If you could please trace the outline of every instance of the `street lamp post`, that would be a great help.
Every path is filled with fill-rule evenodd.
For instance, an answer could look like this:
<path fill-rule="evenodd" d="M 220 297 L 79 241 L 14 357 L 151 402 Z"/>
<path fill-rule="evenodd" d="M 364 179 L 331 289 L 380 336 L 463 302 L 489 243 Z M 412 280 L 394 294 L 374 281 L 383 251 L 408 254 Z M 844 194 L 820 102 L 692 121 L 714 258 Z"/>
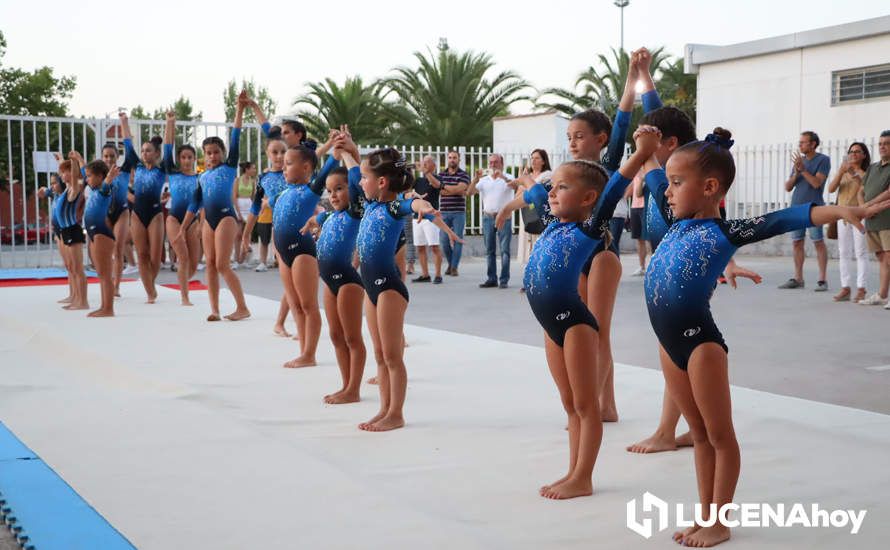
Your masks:
<path fill-rule="evenodd" d="M 624 49 L 624 21 L 623 14 L 624 8 L 629 5 L 630 0 L 614 0 L 614 5 L 620 8 L 620 48 L 622 52 Z"/>

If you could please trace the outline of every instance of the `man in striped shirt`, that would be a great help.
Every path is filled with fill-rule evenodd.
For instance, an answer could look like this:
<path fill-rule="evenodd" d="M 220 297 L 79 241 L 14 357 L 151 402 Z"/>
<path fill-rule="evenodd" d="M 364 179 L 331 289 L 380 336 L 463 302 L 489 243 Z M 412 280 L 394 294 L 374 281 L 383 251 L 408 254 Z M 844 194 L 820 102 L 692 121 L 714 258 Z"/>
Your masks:
<path fill-rule="evenodd" d="M 434 176 L 430 173 L 427 177 L 435 187 L 440 187 L 440 209 L 443 220 L 459 237 L 463 239 L 466 220 L 466 194 L 470 181 L 469 175 L 458 166 L 460 158 L 457 151 L 452 150 L 447 153 L 447 169 Z M 441 231 L 440 242 L 442 251 L 448 264 L 445 274 L 452 276 L 458 276 L 458 266 L 461 258 L 462 244 L 455 242 L 452 248 L 448 235 Z"/>

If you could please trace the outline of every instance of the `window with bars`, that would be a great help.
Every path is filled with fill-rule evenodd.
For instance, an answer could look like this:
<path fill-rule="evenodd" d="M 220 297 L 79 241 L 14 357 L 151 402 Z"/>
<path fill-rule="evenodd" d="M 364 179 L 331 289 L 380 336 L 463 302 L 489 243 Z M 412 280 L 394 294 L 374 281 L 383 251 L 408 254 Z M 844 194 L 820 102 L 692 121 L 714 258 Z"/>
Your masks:
<path fill-rule="evenodd" d="M 870 67 L 832 72 L 832 97 L 831 102 L 832 106 L 854 102 L 858 102 L 890 97 L 890 64 Z"/>

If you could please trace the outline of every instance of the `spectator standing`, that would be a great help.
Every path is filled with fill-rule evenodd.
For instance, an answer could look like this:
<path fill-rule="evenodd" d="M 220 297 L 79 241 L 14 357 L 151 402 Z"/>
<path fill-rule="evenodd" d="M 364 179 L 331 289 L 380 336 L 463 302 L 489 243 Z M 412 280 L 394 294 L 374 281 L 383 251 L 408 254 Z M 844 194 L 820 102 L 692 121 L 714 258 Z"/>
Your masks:
<path fill-rule="evenodd" d="M 851 300 L 851 288 L 850 264 L 855 256 L 857 268 L 857 293 L 852 299 L 855 304 L 866 297 L 866 282 L 868 262 L 866 236 L 855 227 L 845 221 L 837 221 L 837 233 L 841 290 L 833 299 L 838 302 Z M 864 196 L 860 194 L 864 175 L 870 164 L 870 155 L 865 143 L 855 142 L 848 147 L 847 156 L 829 185 L 829 193 L 837 192 L 837 204 L 843 206 L 860 206 L 865 203 Z"/>
<path fill-rule="evenodd" d="M 413 223 L 413 243 L 416 249 L 418 263 L 422 273 L 411 281 L 416 283 L 431 282 L 435 284 L 442 284 L 441 268 L 442 264 L 442 252 L 440 248 L 440 230 L 430 221 L 422 218 L 418 221 Z M 421 160 L 421 176 L 415 180 L 414 193 L 417 197 L 428 201 L 434 209 L 440 209 L 440 184 L 434 174 L 437 168 L 436 164 L 432 157 L 428 155 Z M 427 251 L 433 256 L 435 276 L 431 279 Z"/>
<path fill-rule="evenodd" d="M 888 289 L 890 289 L 890 212 L 885 211 L 865 221 L 869 250 L 875 253 L 879 262 L 880 273 L 879 280 L 879 291 L 859 302 L 862 305 L 884 305 L 885 309 L 890 309 L 890 302 L 888 302 Z M 862 194 L 867 206 L 871 204 L 890 199 L 890 130 L 886 130 L 880 134 L 879 149 L 880 160 L 869 166 L 864 177 Z"/>
<path fill-rule="evenodd" d="M 434 177 L 431 173 L 426 177 L 440 186 L 440 209 L 443 220 L 446 224 L 459 238 L 463 239 L 466 220 L 466 192 L 470 182 L 470 176 L 458 166 L 460 158 L 457 151 L 453 150 L 447 153 L 447 169 Z M 456 241 L 453 246 L 447 235 L 440 233 L 440 243 L 444 257 L 448 264 L 445 275 L 458 276 L 458 268 L 462 251 L 462 244 Z"/>
<path fill-rule="evenodd" d="M 480 288 L 508 288 L 510 273 L 510 247 L 512 235 L 512 215 L 500 230 L 495 227 L 495 220 L 499 211 L 514 198 L 516 186 L 511 175 L 504 173 L 504 160 L 500 154 L 492 154 L 489 158 L 489 168 L 486 174 L 481 170 L 477 171 L 467 190 L 467 197 L 478 193 L 481 199 L 483 234 L 487 260 L 487 279 L 480 284 Z M 496 259 L 498 247 L 500 249 L 501 263 L 500 277 L 498 278 Z"/>
<path fill-rule="evenodd" d="M 800 134 L 799 145 L 799 152 L 792 154 L 793 171 L 785 184 L 786 192 L 792 192 L 791 205 L 797 205 L 811 203 L 818 205 L 824 205 L 823 191 L 830 169 L 830 161 L 829 157 L 816 151 L 820 144 L 820 140 L 816 132 L 806 131 Z M 819 273 L 816 291 L 827 291 L 827 249 L 823 239 L 823 226 L 817 226 L 791 232 L 795 271 L 795 276 L 778 288 L 787 289 L 804 288 L 803 266 L 805 257 L 804 241 L 807 230 L 816 250 Z"/>

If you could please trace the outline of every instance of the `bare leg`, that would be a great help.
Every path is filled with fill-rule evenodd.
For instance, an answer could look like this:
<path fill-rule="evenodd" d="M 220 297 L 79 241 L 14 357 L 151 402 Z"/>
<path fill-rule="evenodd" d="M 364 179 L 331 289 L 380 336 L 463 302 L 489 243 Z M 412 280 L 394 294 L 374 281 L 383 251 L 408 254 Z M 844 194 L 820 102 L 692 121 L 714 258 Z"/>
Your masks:
<path fill-rule="evenodd" d="M 189 299 L 188 283 L 191 264 L 188 247 L 188 236 L 183 236 L 185 238 L 169 242 L 176 255 L 178 262 L 177 278 L 180 288 L 182 306 L 191 306 L 192 304 Z M 176 217 L 171 215 L 166 218 L 166 226 L 168 238 L 177 236 L 180 232 L 182 226 Z"/>
<path fill-rule="evenodd" d="M 379 329 L 379 322 L 377 314 L 377 308 L 367 296 L 365 299 L 365 316 L 372 341 L 378 373 L 377 377 L 380 400 L 380 409 L 377 414 L 368 421 L 358 425 L 359 429 L 366 430 L 370 430 L 370 427 L 386 415 L 389 409 L 390 398 L 389 383 L 389 378 L 383 352 Z"/>
<path fill-rule="evenodd" d="M 189 263 L 189 267 L 187 279 L 187 283 L 192 279 L 197 271 L 197 265 L 201 256 L 201 224 L 196 221 L 189 226 L 186 234 L 187 248 Z"/>
<path fill-rule="evenodd" d="M 68 292 L 68 296 L 62 299 L 57 301 L 57 303 L 64 304 L 69 304 L 73 301 L 74 291 L 74 278 L 71 276 L 73 267 L 69 258 L 70 254 L 69 247 L 62 242 L 61 238 L 56 239 L 57 248 L 67 274 Z"/>
<path fill-rule="evenodd" d="M 239 278 L 232 270 L 229 258 L 235 236 L 237 225 L 234 218 L 229 216 L 222 219 L 214 232 L 216 255 L 216 268 L 225 281 L 236 303 L 236 310 L 224 318 L 234 321 L 245 319 L 251 315 L 247 307 Z"/>
<path fill-rule="evenodd" d="M 426 250 L 427 246 L 419 246 L 416 247 L 419 265 L 421 269 L 421 275 L 424 277 L 429 277 L 429 268 Z"/>
<path fill-rule="evenodd" d="M 384 416 L 372 424 L 368 425 L 364 429 L 370 431 L 387 431 L 404 427 L 403 408 L 406 396 L 407 382 L 407 374 L 404 362 L 403 328 L 405 312 L 407 308 L 407 302 L 403 296 L 394 290 L 386 290 L 380 294 L 376 310 L 378 323 L 379 337 L 385 365 L 386 381 L 380 380 L 381 392 L 386 385 L 390 395 L 388 408 Z"/>
<path fill-rule="evenodd" d="M 81 310 L 89 308 L 87 296 L 87 282 L 84 270 L 82 244 L 78 243 L 68 247 L 69 260 L 71 264 L 71 269 L 69 272 L 69 280 L 73 280 L 73 295 L 72 302 L 63 308 L 73 310 Z"/>
<path fill-rule="evenodd" d="M 431 245 L 430 247 L 434 258 L 435 276 L 437 277 L 441 277 L 441 269 L 443 257 L 440 247 L 437 245 Z"/>
<path fill-rule="evenodd" d="M 817 262 L 819 270 L 819 281 L 827 281 L 827 261 L 828 257 L 827 248 L 824 241 L 813 241 L 817 256 Z"/>
<path fill-rule="evenodd" d="M 588 297 L 587 304 L 599 324 L 599 345 L 597 351 L 597 364 L 598 368 L 597 381 L 598 395 L 603 421 L 614 422 L 618 420 L 617 406 L 615 402 L 613 373 L 614 369 L 610 338 L 612 315 L 622 272 L 620 260 L 613 252 L 605 251 L 595 256 L 585 290 Z"/>
<path fill-rule="evenodd" d="M 164 246 L 164 217 L 162 213 L 158 213 L 151 221 L 147 230 L 150 246 L 152 274 L 152 284 L 153 288 L 163 262 Z"/>
<path fill-rule="evenodd" d="M 217 271 L 216 262 L 215 238 L 214 231 L 210 229 L 209 224 L 202 224 L 202 236 L 203 248 L 206 253 L 206 263 L 205 278 L 208 288 L 208 296 L 211 309 L 211 313 L 206 320 L 210 321 L 221 321 L 219 306 L 219 275 Z"/>
<path fill-rule="evenodd" d="M 804 239 L 793 242 L 793 258 L 795 270 L 795 279 L 800 282 L 804 281 L 803 274 L 803 268 L 805 256 Z"/>
<path fill-rule="evenodd" d="M 304 253 L 295 259 L 291 268 L 291 274 L 298 301 L 303 315 L 305 335 L 301 334 L 301 355 L 285 365 L 290 368 L 312 366 L 316 365 L 316 351 L 321 329 L 321 320 L 317 296 L 319 278 L 317 258 Z"/>
<path fill-rule="evenodd" d="M 294 319 L 298 321 L 302 319 L 303 314 L 299 306 L 299 298 L 294 283 L 294 279 L 291 268 L 284 261 L 279 258 L 279 274 L 284 289 L 285 299 L 291 309 Z M 301 341 L 300 350 L 302 356 L 304 345 Z M 282 366 L 288 367 L 288 362 Z"/>
<path fill-rule="evenodd" d="M 337 397 L 345 391 L 348 382 L 349 372 L 349 350 L 346 345 L 343 329 L 337 308 L 337 298 L 326 284 L 323 291 L 324 308 L 325 314 L 329 328 L 329 336 L 334 349 L 338 366 L 341 376 L 342 384 L 340 389 L 324 397 L 324 401 L 329 404 L 333 403 L 332 398 Z"/>
<path fill-rule="evenodd" d="M 358 284 L 347 284 L 340 288 L 337 298 L 337 307 L 346 345 L 349 351 L 349 369 L 344 391 L 340 395 L 335 402 L 342 403 L 357 402 L 360 398 L 360 388 L 366 360 L 366 351 L 361 331 L 362 321 L 362 307 L 364 296 L 364 289 Z"/>
<path fill-rule="evenodd" d="M 573 418 L 570 419 L 570 441 L 574 427 L 576 432 L 575 452 L 576 460 L 569 476 L 559 483 L 551 486 L 542 492 L 542 496 L 553 499 L 568 499 L 592 494 L 592 474 L 602 439 L 602 423 L 597 388 L 596 352 L 598 336 L 596 331 L 588 325 L 581 324 L 571 327 L 567 332 L 562 350 L 566 379 L 569 384 L 572 398 L 571 409 Z"/>
<path fill-rule="evenodd" d="M 137 216 L 133 216 L 131 220 L 131 232 L 136 250 L 140 278 L 143 284 L 147 297 L 147 303 L 151 304 L 155 302 L 157 297 L 157 293 L 154 284 L 154 269 L 151 263 L 151 250 L 148 231 Z"/>
<path fill-rule="evenodd" d="M 285 323 L 287 315 L 290 310 L 290 306 L 288 302 L 287 296 L 286 294 L 281 297 L 278 314 L 273 329 L 273 333 L 282 337 L 288 337 L 292 336 L 286 331 Z M 297 334 L 295 339 L 299 339 Z"/>
<path fill-rule="evenodd" d="M 120 284 L 124 267 L 124 258 L 129 238 L 130 214 L 129 209 L 125 209 L 121 213 L 113 228 L 113 232 L 115 236 L 115 247 L 113 261 L 113 272 L 115 296 L 120 296 Z"/>
<path fill-rule="evenodd" d="M 105 235 L 97 234 L 91 245 L 92 251 L 92 256 L 100 279 L 101 295 L 101 308 L 93 311 L 88 314 L 89 317 L 101 317 L 114 316 L 114 311 L 113 307 L 114 299 L 114 291 L 113 262 L 112 258 L 115 248 L 115 241 Z"/>

